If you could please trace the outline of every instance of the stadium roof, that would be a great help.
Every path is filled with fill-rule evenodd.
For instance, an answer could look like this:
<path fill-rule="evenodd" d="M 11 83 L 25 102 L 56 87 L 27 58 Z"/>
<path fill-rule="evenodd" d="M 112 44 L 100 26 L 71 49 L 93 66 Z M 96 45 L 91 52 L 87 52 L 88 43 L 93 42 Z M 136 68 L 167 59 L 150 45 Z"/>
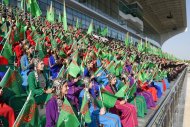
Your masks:
<path fill-rule="evenodd" d="M 142 6 L 143 10 L 144 29 L 144 33 L 151 36 L 155 36 L 154 39 L 162 45 L 165 41 L 174 36 L 182 32 L 184 32 L 187 26 L 186 7 L 186 0 L 125 0 L 129 3 L 138 2 Z"/>

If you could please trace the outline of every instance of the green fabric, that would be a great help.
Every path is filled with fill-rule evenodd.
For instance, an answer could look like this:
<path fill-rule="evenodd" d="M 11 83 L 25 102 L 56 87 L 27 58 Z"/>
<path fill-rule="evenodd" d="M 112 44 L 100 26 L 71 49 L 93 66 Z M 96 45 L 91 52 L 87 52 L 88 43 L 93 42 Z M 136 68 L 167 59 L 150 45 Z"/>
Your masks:
<path fill-rule="evenodd" d="M 7 65 L 0 65 L 0 72 L 6 72 L 7 71 L 9 66 Z"/>
<path fill-rule="evenodd" d="M 44 91 L 43 90 L 40 86 L 39 82 L 37 82 L 35 77 L 34 72 L 30 72 L 28 76 L 28 84 L 29 90 L 34 91 L 32 93 L 35 95 L 39 95 L 43 94 Z"/>
<path fill-rule="evenodd" d="M 84 67 L 85 69 L 84 60 L 83 62 L 82 60 L 81 65 L 80 67 L 82 76 L 84 75 Z"/>
<path fill-rule="evenodd" d="M 24 0 L 21 0 L 21 5 L 20 6 L 21 10 L 24 10 Z"/>
<path fill-rule="evenodd" d="M 146 73 L 143 72 L 139 74 L 139 79 L 143 82 L 145 82 L 147 77 L 145 76 L 147 76 Z"/>
<path fill-rule="evenodd" d="M 21 88 L 22 82 L 22 78 L 20 74 L 15 70 L 12 70 L 9 68 L 3 78 L 0 83 L 0 86 L 3 87 L 7 88 L 16 94 L 19 95 L 22 93 L 22 86 Z"/>
<path fill-rule="evenodd" d="M 0 122 L 2 126 L 3 127 L 9 127 L 9 124 L 8 119 L 4 118 L 6 117 L 0 116 Z"/>
<path fill-rule="evenodd" d="M 101 31 L 101 35 L 104 36 L 106 36 L 108 33 L 108 27 L 106 27 L 102 30 L 104 31 Z"/>
<path fill-rule="evenodd" d="M 58 21 L 59 23 L 62 22 L 62 19 L 60 11 L 59 14 Z"/>
<path fill-rule="evenodd" d="M 114 107 L 117 100 L 117 97 L 114 95 L 106 91 L 105 91 L 103 92 L 102 93 L 102 97 L 103 103 L 106 108 L 110 108 Z"/>
<path fill-rule="evenodd" d="M 56 40 L 52 38 L 51 40 L 51 44 L 53 49 L 57 49 L 57 44 Z"/>
<path fill-rule="evenodd" d="M 116 66 L 115 69 L 115 76 L 120 76 L 122 72 L 122 68 L 123 68 L 121 65 L 121 61 L 118 61 Z"/>
<path fill-rule="evenodd" d="M 28 95 L 26 94 L 22 94 L 20 95 L 16 95 L 9 97 L 9 106 L 13 108 L 15 113 L 15 116 L 19 116 L 18 115 L 23 107 L 23 106 L 26 101 Z"/>
<path fill-rule="evenodd" d="M 125 43 L 126 47 L 130 46 L 129 45 L 129 33 L 126 34 Z"/>
<path fill-rule="evenodd" d="M 65 1 L 64 3 L 64 10 L 63 15 L 64 13 L 63 20 L 64 29 L 66 32 L 68 28 L 67 23 L 67 19 L 66 10 Z"/>
<path fill-rule="evenodd" d="M 54 16 L 54 10 L 52 6 L 52 1 L 49 9 L 50 10 L 47 10 L 46 18 L 49 22 L 54 23 L 54 19 L 55 21 Z"/>
<path fill-rule="evenodd" d="M 32 0 L 26 0 L 27 10 L 29 13 L 30 11 L 30 7 Z"/>
<path fill-rule="evenodd" d="M 7 33 L 7 29 L 8 31 L 7 27 L 6 22 L 4 22 L 0 29 L 4 37 Z"/>
<path fill-rule="evenodd" d="M 139 42 L 137 46 L 138 51 L 141 52 L 144 50 L 143 47 L 143 46 L 142 42 Z"/>
<path fill-rule="evenodd" d="M 14 62 L 14 56 L 12 50 L 12 46 L 13 45 L 9 44 L 8 39 L 7 40 L 5 43 L 1 52 L 1 55 L 7 59 L 10 64 L 13 64 Z"/>
<path fill-rule="evenodd" d="M 79 22 L 77 17 L 76 24 L 75 28 L 76 27 L 77 30 L 79 27 Z"/>
<path fill-rule="evenodd" d="M 56 127 L 78 127 L 80 124 L 70 104 L 68 100 L 66 99 L 68 98 L 65 98 L 63 104 L 61 111 L 59 115 L 58 121 L 57 122 Z"/>
<path fill-rule="evenodd" d="M 144 97 L 142 96 L 137 96 L 131 101 L 129 102 L 137 107 L 137 113 L 138 117 L 140 117 L 144 118 L 146 113 L 148 112 L 146 101 Z"/>
<path fill-rule="evenodd" d="M 68 69 L 68 73 L 72 76 L 76 78 L 77 76 L 80 72 L 80 68 L 77 64 L 72 61 L 69 66 Z"/>
<path fill-rule="evenodd" d="M 42 13 L 38 4 L 36 0 L 31 0 L 31 2 L 30 6 L 31 10 L 30 9 L 32 16 L 37 17 L 41 15 Z"/>
<path fill-rule="evenodd" d="M 84 122 L 87 123 L 91 123 L 91 120 L 89 108 L 87 96 L 87 94 L 85 91 L 84 96 L 82 100 L 82 104 L 81 107 L 80 112 L 84 118 Z"/>
<path fill-rule="evenodd" d="M 7 7 L 9 3 L 9 0 L 3 0 L 4 3 Z"/>
<path fill-rule="evenodd" d="M 135 92 L 137 91 L 137 87 L 136 84 L 133 84 L 131 88 L 129 88 L 129 91 L 127 93 L 128 98 L 130 98 L 134 97 Z"/>
<path fill-rule="evenodd" d="M 38 41 L 37 40 L 36 49 L 37 50 L 39 54 L 39 58 L 43 59 L 46 55 L 46 53 L 45 46 L 43 45 Z"/>
<path fill-rule="evenodd" d="M 90 24 L 88 29 L 87 34 L 92 34 L 93 30 L 93 19 Z"/>
<path fill-rule="evenodd" d="M 115 92 L 115 96 L 121 98 L 125 97 L 127 90 L 129 87 L 130 86 L 125 85 L 120 89 L 119 90 L 116 94 Z"/>
<path fill-rule="evenodd" d="M 107 69 L 110 73 L 115 74 L 115 67 L 113 63 L 109 68 L 110 69 Z"/>
<path fill-rule="evenodd" d="M 34 99 L 30 91 L 30 94 L 29 94 L 25 103 L 14 124 L 16 127 L 21 126 L 21 127 L 25 126 L 23 127 L 39 126 L 40 121 L 38 109 Z"/>
<path fill-rule="evenodd" d="M 133 62 L 134 62 L 134 61 L 136 57 L 135 53 L 134 55 L 133 53 L 130 58 L 130 61 Z"/>
<path fill-rule="evenodd" d="M 59 55 L 60 57 L 64 58 L 68 57 L 67 56 L 64 51 L 60 50 Z"/>

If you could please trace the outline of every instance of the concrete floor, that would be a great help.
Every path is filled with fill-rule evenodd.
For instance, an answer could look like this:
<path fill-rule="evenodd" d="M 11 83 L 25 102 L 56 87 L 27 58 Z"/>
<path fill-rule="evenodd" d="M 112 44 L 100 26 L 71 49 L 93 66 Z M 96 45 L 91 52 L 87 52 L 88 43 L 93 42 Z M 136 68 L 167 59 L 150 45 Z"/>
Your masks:
<path fill-rule="evenodd" d="M 183 127 L 190 127 L 190 71 L 189 72 L 187 75 L 187 80 L 186 84 L 187 82 L 186 86 L 187 84 L 186 89 L 185 104 L 184 114 L 183 121 Z M 190 70 L 190 68 L 188 69 Z"/>

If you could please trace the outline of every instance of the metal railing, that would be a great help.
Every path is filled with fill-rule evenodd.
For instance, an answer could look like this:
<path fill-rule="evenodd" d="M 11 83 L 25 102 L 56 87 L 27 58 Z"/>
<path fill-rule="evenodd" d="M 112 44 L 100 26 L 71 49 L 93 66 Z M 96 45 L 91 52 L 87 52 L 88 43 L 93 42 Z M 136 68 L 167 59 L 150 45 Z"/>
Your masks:
<path fill-rule="evenodd" d="M 174 84 L 170 91 L 162 103 L 159 108 L 155 113 L 151 119 L 149 121 L 146 126 L 147 127 L 172 127 L 174 122 L 175 112 L 176 114 L 177 107 L 181 93 L 182 87 L 183 87 L 183 83 L 187 69 L 188 68 L 185 68 L 177 80 Z"/>

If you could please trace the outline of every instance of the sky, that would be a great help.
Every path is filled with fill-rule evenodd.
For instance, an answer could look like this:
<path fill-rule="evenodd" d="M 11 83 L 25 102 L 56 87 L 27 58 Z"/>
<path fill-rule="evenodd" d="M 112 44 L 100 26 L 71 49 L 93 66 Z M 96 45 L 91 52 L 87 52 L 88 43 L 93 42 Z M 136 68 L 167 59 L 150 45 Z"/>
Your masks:
<path fill-rule="evenodd" d="M 186 4 L 187 26 L 187 31 L 179 34 L 171 38 L 164 43 L 162 47 L 162 50 L 165 52 L 172 54 L 178 58 L 184 60 L 190 60 L 190 0 L 186 0 Z"/>

